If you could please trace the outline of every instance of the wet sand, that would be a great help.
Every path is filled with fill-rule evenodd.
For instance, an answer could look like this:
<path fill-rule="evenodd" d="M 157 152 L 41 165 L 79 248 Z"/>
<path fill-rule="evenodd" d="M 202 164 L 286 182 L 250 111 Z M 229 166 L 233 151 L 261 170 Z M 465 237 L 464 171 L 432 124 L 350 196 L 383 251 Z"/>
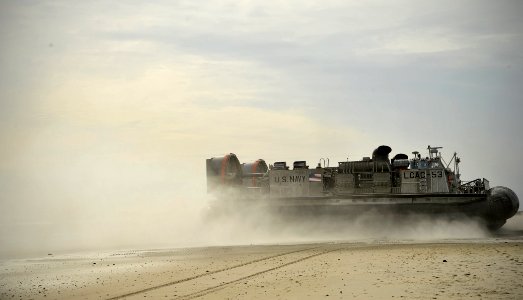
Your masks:
<path fill-rule="evenodd" d="M 457 299 L 470 298 L 503 299 L 523 299 L 523 216 L 520 215 L 497 234 L 488 238 L 469 240 L 445 240 L 422 242 L 403 240 L 362 240 L 358 241 L 285 245 L 261 245 L 193 248 L 166 250 L 139 250 L 84 254 L 52 255 L 41 258 L 4 260 L 0 262 L 0 299 L 182 299 L 314 299 L 321 298 L 332 299 L 362 298 L 389 299 Z"/>

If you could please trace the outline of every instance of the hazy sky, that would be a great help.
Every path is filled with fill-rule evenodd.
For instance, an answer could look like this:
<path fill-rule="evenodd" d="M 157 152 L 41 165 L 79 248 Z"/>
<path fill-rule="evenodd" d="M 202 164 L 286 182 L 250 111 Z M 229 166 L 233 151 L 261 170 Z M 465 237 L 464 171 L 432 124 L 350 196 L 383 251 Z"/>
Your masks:
<path fill-rule="evenodd" d="M 338 161 L 370 155 L 375 146 L 389 144 L 395 152 L 426 151 L 427 145 L 444 146 L 444 157 L 449 158 L 455 150 L 461 156 L 463 179 L 487 177 L 492 184 L 511 187 L 523 198 L 522 138 L 523 120 L 523 1 L 346 1 L 0 1 L 0 244 L 11 249 L 52 248 L 59 240 L 72 249 L 121 238 L 123 245 L 132 244 L 133 239 L 147 242 L 153 231 L 167 230 L 174 241 L 190 239 L 184 216 L 205 204 L 205 158 L 235 152 L 242 162 L 264 157 L 269 162 L 307 159 L 312 166 L 322 157 L 329 157 L 332 165 Z"/>

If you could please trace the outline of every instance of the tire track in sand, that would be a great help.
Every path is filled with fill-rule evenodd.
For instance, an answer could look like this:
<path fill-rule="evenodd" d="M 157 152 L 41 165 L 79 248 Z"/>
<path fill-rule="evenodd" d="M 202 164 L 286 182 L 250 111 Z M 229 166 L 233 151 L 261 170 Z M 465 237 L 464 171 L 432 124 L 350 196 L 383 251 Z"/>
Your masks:
<path fill-rule="evenodd" d="M 234 269 L 264 261 L 292 254 L 320 248 L 320 246 L 316 246 L 282 253 L 253 260 L 242 263 L 228 267 L 199 274 L 192 276 L 151 287 L 120 295 L 113 297 L 107 298 L 107 300 L 115 300 L 137 295 L 163 288 L 186 282 L 210 275 L 216 274 L 222 272 Z M 219 286 L 229 284 L 226 283 Z M 318 254 L 312 255 L 317 256 Z"/>
<path fill-rule="evenodd" d="M 299 263 L 306 260 L 319 256 L 342 249 L 344 248 L 340 247 L 328 250 L 324 250 L 320 252 L 297 259 L 290 262 L 286 263 L 264 270 L 233 280 L 214 286 L 198 291 L 178 297 L 174 299 L 181 299 L 185 300 L 198 298 L 218 291 L 232 284 L 255 277 L 256 276 L 266 273 L 295 264 Z"/>

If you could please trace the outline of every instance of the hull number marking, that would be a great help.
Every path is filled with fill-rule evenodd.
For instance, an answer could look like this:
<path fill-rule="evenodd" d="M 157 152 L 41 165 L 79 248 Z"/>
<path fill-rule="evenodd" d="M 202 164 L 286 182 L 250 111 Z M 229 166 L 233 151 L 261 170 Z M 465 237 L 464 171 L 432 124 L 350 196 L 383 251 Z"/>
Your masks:
<path fill-rule="evenodd" d="M 407 171 L 403 173 L 403 177 L 404 179 L 425 178 L 429 177 L 434 178 L 442 178 L 443 176 L 443 171 L 441 170 L 437 170 L 435 171 L 426 171 L 428 172 L 422 171 Z"/>

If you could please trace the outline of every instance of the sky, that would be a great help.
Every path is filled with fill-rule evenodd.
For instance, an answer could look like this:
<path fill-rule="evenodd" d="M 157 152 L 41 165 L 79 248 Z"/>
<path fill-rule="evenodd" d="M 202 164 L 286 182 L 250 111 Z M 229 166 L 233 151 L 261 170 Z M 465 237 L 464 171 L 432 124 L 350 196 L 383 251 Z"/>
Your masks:
<path fill-rule="evenodd" d="M 378 145 L 390 145 L 395 153 L 426 152 L 427 145 L 443 146 L 443 157 L 449 160 L 455 150 L 461 158 L 462 179 L 488 178 L 493 185 L 510 186 L 521 198 L 523 194 L 521 161 L 523 113 L 523 1 L 136 1 L 0 1 L 0 245 L 7 251 L 86 249 L 94 245 L 125 246 L 159 244 L 166 235 L 169 244 L 182 244 L 196 239 L 186 217 L 197 215 L 209 200 L 205 192 L 205 159 L 234 152 L 243 163 L 262 158 L 268 162 L 306 160 L 314 166 L 321 157 L 329 157 L 332 166 L 339 161 L 369 156 Z"/>

